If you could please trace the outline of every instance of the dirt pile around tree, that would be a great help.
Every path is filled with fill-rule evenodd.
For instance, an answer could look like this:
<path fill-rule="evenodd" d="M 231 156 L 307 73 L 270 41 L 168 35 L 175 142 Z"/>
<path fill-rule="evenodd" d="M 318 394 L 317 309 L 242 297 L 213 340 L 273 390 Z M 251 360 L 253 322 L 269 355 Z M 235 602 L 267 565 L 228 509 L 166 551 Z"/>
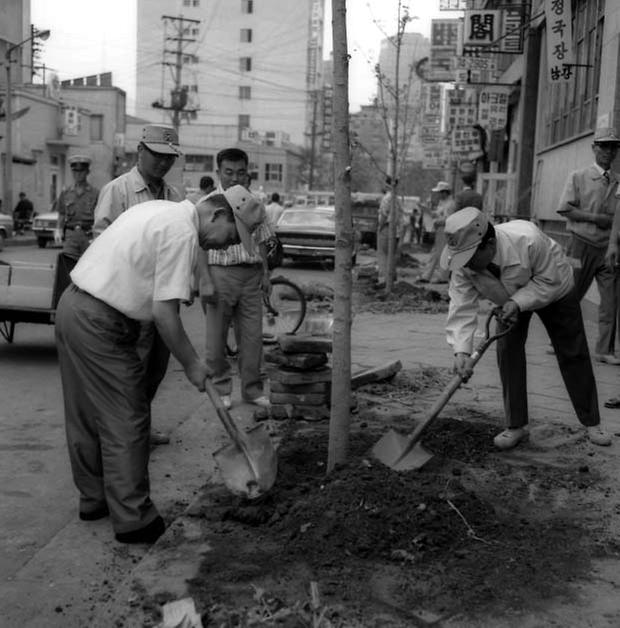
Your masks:
<path fill-rule="evenodd" d="M 383 432 L 376 426 L 353 430 L 348 463 L 326 478 L 327 426 L 291 424 L 279 447 L 280 473 L 274 491 L 260 503 L 239 502 L 219 488 L 208 489 L 204 516 L 206 539 L 214 549 L 207 554 L 198 577 L 191 582 L 190 592 L 201 608 L 227 609 L 238 614 L 241 603 L 255 609 L 251 596 L 252 585 L 271 592 L 287 610 L 307 595 L 308 583 L 317 581 L 332 623 L 322 626 L 413 626 L 413 618 L 468 616 L 509 609 L 531 608 L 554 596 L 571 596 L 571 582 L 587 575 L 593 551 L 611 551 L 611 547 L 594 546 L 593 536 L 576 514 L 579 501 L 597 490 L 598 476 L 591 468 L 568 458 L 563 464 L 514 466 L 493 454 L 491 443 L 498 425 L 476 419 L 471 422 L 449 418 L 436 420 L 423 442 L 436 456 L 420 470 L 398 474 L 375 461 L 368 452 Z M 391 622 L 378 624 L 371 619 L 387 611 Z M 267 625 L 312 625 L 301 623 L 275 623 Z"/>
<path fill-rule="evenodd" d="M 363 312 L 393 314 L 403 312 L 439 313 L 447 312 L 448 306 L 447 289 L 445 292 L 417 285 L 404 281 L 397 281 L 394 285 L 391 293 L 386 296 L 384 288 L 377 288 L 373 282 L 359 280 L 356 284 L 354 298 L 354 312 Z"/>

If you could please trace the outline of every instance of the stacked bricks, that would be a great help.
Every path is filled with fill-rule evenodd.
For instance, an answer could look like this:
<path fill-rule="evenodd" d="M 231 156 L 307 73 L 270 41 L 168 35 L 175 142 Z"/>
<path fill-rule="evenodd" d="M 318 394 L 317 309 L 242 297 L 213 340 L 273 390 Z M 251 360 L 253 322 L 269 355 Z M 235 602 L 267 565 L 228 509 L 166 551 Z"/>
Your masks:
<path fill-rule="evenodd" d="M 330 394 L 332 370 L 328 363 L 328 355 L 332 350 L 331 338 L 308 336 L 283 335 L 279 337 L 277 346 L 265 354 L 265 360 L 272 365 L 269 370 L 270 386 L 271 416 L 276 419 L 292 418 L 310 420 L 320 420 L 329 418 Z"/>

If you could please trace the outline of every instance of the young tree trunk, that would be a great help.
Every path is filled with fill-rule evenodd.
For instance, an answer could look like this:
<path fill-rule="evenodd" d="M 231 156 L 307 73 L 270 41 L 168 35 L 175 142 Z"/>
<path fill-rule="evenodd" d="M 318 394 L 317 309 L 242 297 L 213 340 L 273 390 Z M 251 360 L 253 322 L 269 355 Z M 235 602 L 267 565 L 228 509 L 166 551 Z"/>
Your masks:
<path fill-rule="evenodd" d="M 345 462 L 348 453 L 350 413 L 351 379 L 351 330 L 352 258 L 354 236 L 351 211 L 351 165 L 349 134 L 348 65 L 346 19 L 346 0 L 332 0 L 333 72 L 333 132 L 336 223 L 336 245 L 335 256 L 333 348 L 332 359 L 333 365 L 327 472 L 332 471 L 335 465 Z"/>

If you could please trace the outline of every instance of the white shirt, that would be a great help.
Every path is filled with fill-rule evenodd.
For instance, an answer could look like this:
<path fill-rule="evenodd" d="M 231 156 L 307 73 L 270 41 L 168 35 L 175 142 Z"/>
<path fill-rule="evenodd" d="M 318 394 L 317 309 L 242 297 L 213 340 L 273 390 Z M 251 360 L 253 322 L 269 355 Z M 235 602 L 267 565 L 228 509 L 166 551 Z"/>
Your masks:
<path fill-rule="evenodd" d="M 477 325 L 478 304 L 481 298 L 488 299 L 497 305 L 503 305 L 509 298 L 517 303 L 521 311 L 534 311 L 565 297 L 572 289 L 574 284 L 572 268 L 558 243 L 551 239 L 532 223 L 524 220 L 514 220 L 495 226 L 497 249 L 493 262 L 499 266 L 501 273 L 500 279 L 495 278 L 489 271 L 476 272 L 464 267 L 455 271 L 451 275 L 449 290 L 450 303 L 446 328 L 447 340 L 455 352 L 471 353 L 473 349 L 473 340 Z"/>
<path fill-rule="evenodd" d="M 144 321 L 153 320 L 152 310 L 153 302 L 178 299 L 189 300 L 191 285 L 199 247 L 198 238 L 198 218 L 194 205 L 188 200 L 179 202 L 156 200 L 138 204 L 125 211 L 92 242 L 71 273 L 71 279 L 76 286 L 121 312 L 130 318 Z"/>
<path fill-rule="evenodd" d="M 271 202 L 265 207 L 267 219 L 272 229 L 275 228 L 277 222 L 281 216 L 284 210 L 283 206 L 276 202 Z"/>

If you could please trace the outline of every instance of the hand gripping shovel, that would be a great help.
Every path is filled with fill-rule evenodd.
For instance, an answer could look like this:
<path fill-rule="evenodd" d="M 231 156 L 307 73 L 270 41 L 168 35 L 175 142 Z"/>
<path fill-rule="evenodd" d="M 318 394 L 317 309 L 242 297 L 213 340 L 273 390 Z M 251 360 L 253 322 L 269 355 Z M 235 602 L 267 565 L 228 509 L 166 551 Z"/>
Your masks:
<path fill-rule="evenodd" d="M 428 415 L 416 428 L 410 435 L 403 435 L 391 430 L 384 435 L 374 446 L 372 452 L 377 459 L 394 470 L 403 471 L 417 469 L 423 466 L 433 455 L 422 447 L 419 442 L 425 430 L 437 416 L 464 381 L 461 375 L 456 374 L 449 383 L 432 407 Z M 472 367 L 478 362 L 488 347 L 496 340 L 505 335 L 512 329 L 512 324 L 490 337 L 490 324 L 497 311 L 493 310 L 488 316 L 485 326 L 485 337 L 471 356 Z"/>
<path fill-rule="evenodd" d="M 277 456 L 269 436 L 260 424 L 245 432 L 240 431 L 222 402 L 220 397 L 211 380 L 207 379 L 205 383 L 205 389 L 216 410 L 219 417 L 233 443 L 222 447 L 213 454 L 223 480 L 228 489 L 234 493 L 252 499 L 258 498 L 270 489 L 274 484 L 277 473 Z"/>

